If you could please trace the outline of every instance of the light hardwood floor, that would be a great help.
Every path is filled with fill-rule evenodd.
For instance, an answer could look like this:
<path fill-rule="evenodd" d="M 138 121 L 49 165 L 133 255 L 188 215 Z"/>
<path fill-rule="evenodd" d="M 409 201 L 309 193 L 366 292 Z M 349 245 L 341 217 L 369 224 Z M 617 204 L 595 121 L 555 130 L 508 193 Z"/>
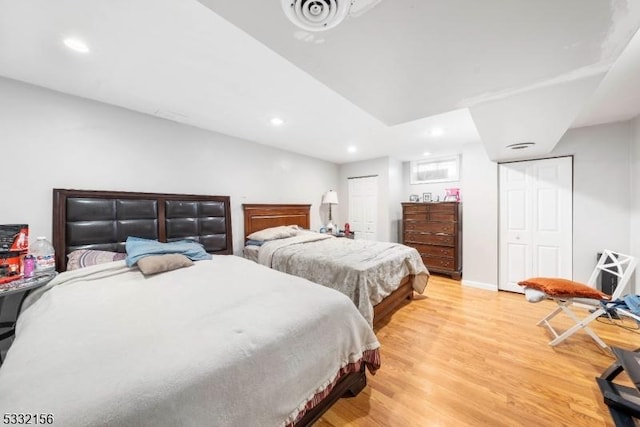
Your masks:
<path fill-rule="evenodd" d="M 492 292 L 461 286 L 460 282 L 433 275 L 424 294 L 396 311 L 375 330 L 381 344 L 382 367 L 374 376 L 368 375 L 368 385 L 358 396 L 341 400 L 316 423 L 317 427 L 342 426 L 607 426 L 613 425 L 594 378 L 602 373 L 615 359 L 601 349 L 582 330 L 554 348 L 549 346 L 550 335 L 547 330 L 535 324 L 556 306 L 553 302 L 527 303 L 523 295 L 504 292 Z M 640 334 L 595 321 L 590 324 L 607 344 L 630 349 L 640 348 Z M 562 313 L 553 324 L 565 328 L 572 324 Z M 629 383 L 623 373 L 619 378 L 622 382 Z M 626 321 L 625 326 L 636 327 L 634 322 Z"/>

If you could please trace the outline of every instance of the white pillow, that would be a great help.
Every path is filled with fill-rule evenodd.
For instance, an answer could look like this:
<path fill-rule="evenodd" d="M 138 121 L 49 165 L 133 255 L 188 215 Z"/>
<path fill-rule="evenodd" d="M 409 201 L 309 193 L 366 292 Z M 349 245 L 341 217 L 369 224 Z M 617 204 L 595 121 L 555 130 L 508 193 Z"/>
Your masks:
<path fill-rule="evenodd" d="M 297 235 L 298 231 L 298 226 L 294 225 L 289 226 L 283 226 L 273 227 L 258 231 L 250 234 L 247 238 L 253 240 L 263 241 L 267 241 L 284 238 L 291 237 Z"/>
<path fill-rule="evenodd" d="M 545 293 L 536 289 L 525 287 L 524 290 L 526 301 L 534 303 L 539 302 L 546 298 L 547 296 Z"/>

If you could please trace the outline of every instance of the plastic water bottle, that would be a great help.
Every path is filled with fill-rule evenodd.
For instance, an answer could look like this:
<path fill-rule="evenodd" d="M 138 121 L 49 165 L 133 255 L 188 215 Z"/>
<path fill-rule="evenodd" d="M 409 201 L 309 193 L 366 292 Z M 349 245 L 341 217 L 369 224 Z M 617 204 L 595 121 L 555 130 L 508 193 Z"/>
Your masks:
<path fill-rule="evenodd" d="M 53 247 L 46 237 L 37 237 L 37 241 L 32 247 L 30 252 L 35 258 L 35 274 L 40 275 L 49 274 L 55 272 L 55 252 Z"/>

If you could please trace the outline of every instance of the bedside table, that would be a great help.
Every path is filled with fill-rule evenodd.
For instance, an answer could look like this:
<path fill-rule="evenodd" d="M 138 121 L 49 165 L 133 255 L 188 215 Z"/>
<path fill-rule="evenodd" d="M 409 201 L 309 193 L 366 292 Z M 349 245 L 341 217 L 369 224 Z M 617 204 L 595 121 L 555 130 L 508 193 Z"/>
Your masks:
<path fill-rule="evenodd" d="M 21 279 L 13 281 L 0 285 L 0 317 L 5 320 L 0 321 L 0 343 L 5 340 L 12 338 L 15 332 L 15 325 L 23 302 L 30 291 L 41 287 L 49 283 L 58 273 L 54 273 L 35 277 L 27 279 Z M 2 312 L 6 304 L 14 309 L 8 314 Z M 0 348 L 0 365 L 2 362 L 2 348 Z M 13 304 L 8 304 L 10 302 Z"/>

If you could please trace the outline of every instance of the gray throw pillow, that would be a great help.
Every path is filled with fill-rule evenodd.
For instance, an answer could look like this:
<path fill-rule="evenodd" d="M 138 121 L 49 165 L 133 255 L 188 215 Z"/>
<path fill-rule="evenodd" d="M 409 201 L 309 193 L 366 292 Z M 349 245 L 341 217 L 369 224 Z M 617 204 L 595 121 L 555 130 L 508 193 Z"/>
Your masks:
<path fill-rule="evenodd" d="M 144 275 L 154 274 L 177 269 L 193 265 L 193 261 L 181 254 L 164 254 L 162 255 L 152 255 L 141 258 L 137 263 L 138 267 Z"/>

